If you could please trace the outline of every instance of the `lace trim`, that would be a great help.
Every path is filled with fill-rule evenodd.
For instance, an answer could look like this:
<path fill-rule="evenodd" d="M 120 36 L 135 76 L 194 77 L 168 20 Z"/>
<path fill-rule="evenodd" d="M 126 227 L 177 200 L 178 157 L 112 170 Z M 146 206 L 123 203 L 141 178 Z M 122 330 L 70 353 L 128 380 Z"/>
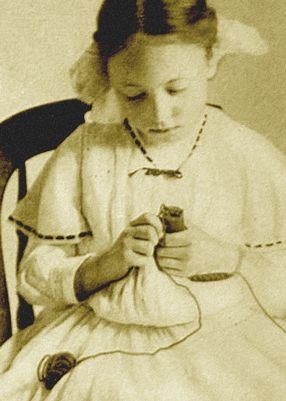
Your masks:
<path fill-rule="evenodd" d="M 33 234 L 37 237 L 44 240 L 60 240 L 58 241 L 66 240 L 70 240 L 81 239 L 89 236 L 92 237 L 92 233 L 91 231 L 87 231 L 81 232 L 78 234 L 64 236 L 62 235 L 55 235 L 57 236 L 49 235 L 45 235 L 41 233 L 40 233 L 35 229 L 14 218 L 13 216 L 9 216 L 9 220 L 16 224 L 20 229 L 28 233 L 29 234 Z"/>

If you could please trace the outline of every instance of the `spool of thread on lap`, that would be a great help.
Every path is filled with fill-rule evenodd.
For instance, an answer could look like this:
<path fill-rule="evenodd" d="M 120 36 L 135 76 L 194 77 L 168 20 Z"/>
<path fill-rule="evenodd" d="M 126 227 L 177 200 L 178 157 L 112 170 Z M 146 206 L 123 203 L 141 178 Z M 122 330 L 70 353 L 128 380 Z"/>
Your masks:
<path fill-rule="evenodd" d="M 76 358 L 70 353 L 66 352 L 62 352 L 52 355 L 47 355 L 40 361 L 37 372 L 39 381 L 42 382 L 47 390 L 51 390 L 64 375 L 77 365 Z"/>

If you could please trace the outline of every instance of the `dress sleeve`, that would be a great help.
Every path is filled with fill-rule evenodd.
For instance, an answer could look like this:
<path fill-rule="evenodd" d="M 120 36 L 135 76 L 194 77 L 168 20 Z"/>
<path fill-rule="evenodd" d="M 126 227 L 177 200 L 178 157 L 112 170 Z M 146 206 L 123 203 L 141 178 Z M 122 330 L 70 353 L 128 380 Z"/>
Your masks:
<path fill-rule="evenodd" d="M 91 254 L 77 255 L 77 244 L 61 244 L 63 245 L 47 244 L 33 236 L 29 241 L 20 265 L 17 281 L 17 291 L 30 303 L 36 305 L 42 305 L 51 307 L 61 307 L 79 302 L 75 295 L 74 284 L 75 274 L 80 266 Z"/>
<path fill-rule="evenodd" d="M 284 154 L 264 138 L 252 131 L 246 131 L 241 145 L 236 144 L 239 148 L 243 160 L 244 171 L 243 175 L 244 187 L 243 205 L 241 217 L 241 229 L 242 261 L 240 271 L 248 281 L 251 290 L 257 298 L 262 307 L 272 316 L 278 318 L 286 319 L 286 158 Z"/>
<path fill-rule="evenodd" d="M 34 237 L 42 240 L 47 244 L 70 244 L 79 243 L 82 239 L 93 236 L 82 208 L 82 181 L 83 183 L 82 171 L 83 137 L 85 133 L 85 125 L 81 126 L 64 141 L 54 152 L 51 157 L 47 162 L 25 197 L 18 204 L 14 212 L 9 218 L 16 226 L 20 230 L 29 237 Z"/>
<path fill-rule="evenodd" d="M 82 125 L 74 132 L 55 150 L 25 197 L 19 203 L 9 219 L 15 224 L 17 229 L 23 232 L 28 238 L 28 245 L 21 263 L 18 278 L 18 292 L 29 302 L 33 304 L 60 306 L 76 303 L 77 299 L 74 292 L 74 278 L 77 270 L 81 264 L 88 256 L 89 249 L 85 252 L 78 252 L 79 246 L 90 240 L 93 235 L 83 211 L 82 200 L 82 164 L 83 142 L 86 126 Z"/>
<path fill-rule="evenodd" d="M 219 114 L 216 121 L 218 125 L 209 144 L 213 148 L 207 148 L 211 171 L 208 175 L 212 178 L 211 193 L 211 201 L 203 219 L 207 232 L 227 243 L 231 243 L 239 247 L 241 256 L 237 272 L 243 275 L 262 306 L 272 316 L 286 318 L 286 158 L 284 154 L 260 134 Z"/>

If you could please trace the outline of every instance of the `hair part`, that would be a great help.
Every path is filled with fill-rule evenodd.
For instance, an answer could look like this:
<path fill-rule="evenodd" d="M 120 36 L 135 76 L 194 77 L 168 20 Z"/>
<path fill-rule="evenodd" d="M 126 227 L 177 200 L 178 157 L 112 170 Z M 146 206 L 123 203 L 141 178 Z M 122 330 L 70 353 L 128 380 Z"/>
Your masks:
<path fill-rule="evenodd" d="M 187 43 L 196 44 L 205 48 L 208 57 L 212 56 L 212 50 L 217 38 L 217 18 L 215 10 L 207 5 L 205 0 L 105 0 L 98 15 L 98 28 L 94 35 L 94 39 L 98 47 L 101 59 L 103 72 L 107 73 L 108 59 L 127 47 L 133 37 L 138 33 L 154 37 L 159 36 L 172 35 Z"/>

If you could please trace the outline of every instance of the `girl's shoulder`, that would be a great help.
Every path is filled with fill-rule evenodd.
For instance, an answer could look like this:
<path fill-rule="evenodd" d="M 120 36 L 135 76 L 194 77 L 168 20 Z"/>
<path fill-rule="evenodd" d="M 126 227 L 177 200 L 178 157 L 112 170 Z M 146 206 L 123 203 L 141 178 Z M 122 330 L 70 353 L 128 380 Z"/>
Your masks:
<path fill-rule="evenodd" d="M 210 112 L 209 122 L 213 122 L 210 128 L 211 138 L 208 142 L 208 152 L 212 158 L 211 166 L 215 184 L 213 188 L 214 194 L 212 216 L 224 214 L 226 225 L 224 229 L 230 239 L 235 232 L 240 243 L 245 243 L 249 247 L 259 249 L 263 248 L 268 249 L 269 244 L 284 244 L 286 236 L 285 216 L 286 212 L 286 158 L 283 152 L 278 149 L 263 135 L 234 120 L 221 111 L 215 110 Z M 219 223 L 215 221 L 213 225 L 219 227 Z M 231 219 L 235 222 L 232 227 Z M 228 225 L 232 228 L 228 232 Z"/>
<path fill-rule="evenodd" d="M 211 112 L 214 129 L 213 131 L 214 135 L 213 137 L 216 142 L 217 146 L 222 146 L 235 157 L 234 158 L 240 161 L 245 165 L 251 165 L 257 169 L 266 167 L 274 163 L 286 167 L 286 155 L 280 150 L 264 135 L 233 119 L 221 110 L 212 110 Z"/>

